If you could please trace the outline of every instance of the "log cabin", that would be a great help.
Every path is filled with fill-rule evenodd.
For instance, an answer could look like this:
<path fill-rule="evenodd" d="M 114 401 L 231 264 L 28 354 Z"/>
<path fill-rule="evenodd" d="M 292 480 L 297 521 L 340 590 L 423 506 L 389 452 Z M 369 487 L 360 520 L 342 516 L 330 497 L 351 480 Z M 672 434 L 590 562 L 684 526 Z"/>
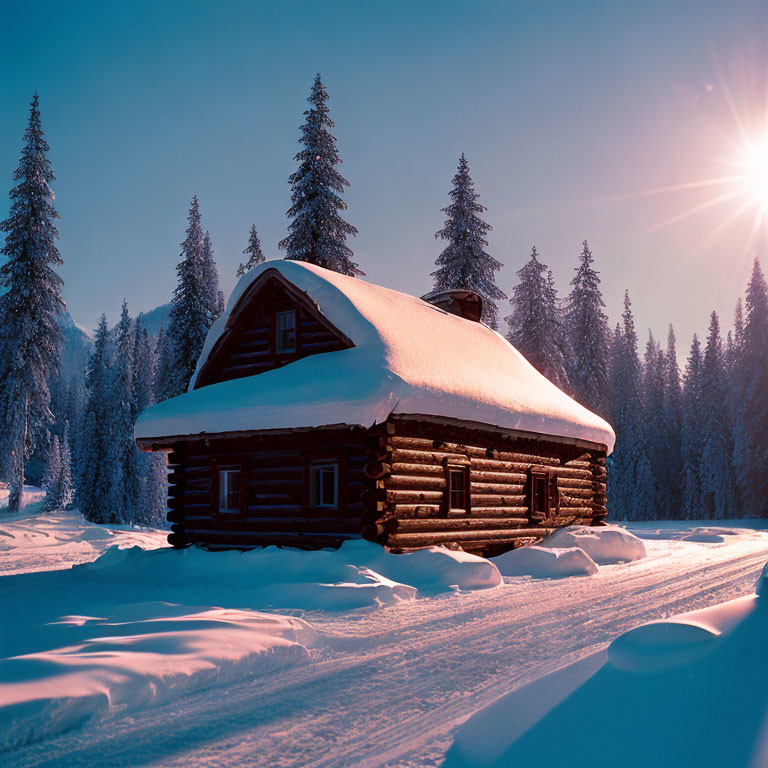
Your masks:
<path fill-rule="evenodd" d="M 481 298 L 467 290 L 432 293 L 421 299 L 298 261 L 270 261 L 242 276 L 222 317 L 211 327 L 188 392 L 147 409 L 136 423 L 136 441 L 141 450 L 165 452 L 168 461 L 170 542 L 175 547 L 248 548 L 276 545 L 304 548 L 338 547 L 345 540 L 364 537 L 397 552 L 439 544 L 488 556 L 538 541 L 561 526 L 572 524 L 600 525 L 606 515 L 606 459 L 615 439 L 609 424 L 570 398 L 533 368 L 507 340 L 481 322 Z"/>

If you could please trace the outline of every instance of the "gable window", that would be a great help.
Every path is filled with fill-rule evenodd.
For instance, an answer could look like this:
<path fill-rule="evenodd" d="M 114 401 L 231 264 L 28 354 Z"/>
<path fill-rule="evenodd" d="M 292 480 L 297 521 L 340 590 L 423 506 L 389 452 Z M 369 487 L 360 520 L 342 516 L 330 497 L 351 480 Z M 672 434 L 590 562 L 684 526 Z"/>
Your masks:
<path fill-rule="evenodd" d="M 309 496 L 311 507 L 318 507 L 335 509 L 338 505 L 338 461 L 317 461 L 310 464 L 309 478 L 310 482 Z"/>
<path fill-rule="evenodd" d="M 239 513 L 241 506 L 241 470 L 219 470 L 219 512 L 226 513 Z"/>
<path fill-rule="evenodd" d="M 469 466 L 448 466 L 447 468 L 447 491 L 448 511 L 452 512 L 469 513 Z"/>
<path fill-rule="evenodd" d="M 277 354 L 284 354 L 296 352 L 296 314 L 294 309 L 285 311 L 277 312 L 275 316 L 276 329 L 275 330 L 275 350 Z"/>
<path fill-rule="evenodd" d="M 531 467 L 530 471 L 529 492 L 529 504 L 530 514 L 532 519 L 542 519 L 548 517 L 550 510 L 550 488 L 551 480 L 549 471 L 540 467 Z"/>

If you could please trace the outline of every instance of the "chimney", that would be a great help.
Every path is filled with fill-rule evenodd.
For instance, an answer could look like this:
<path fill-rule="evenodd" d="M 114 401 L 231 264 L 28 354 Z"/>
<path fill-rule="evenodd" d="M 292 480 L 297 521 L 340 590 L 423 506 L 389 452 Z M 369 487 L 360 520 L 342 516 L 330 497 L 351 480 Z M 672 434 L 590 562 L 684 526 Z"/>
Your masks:
<path fill-rule="evenodd" d="M 447 312 L 475 322 L 480 322 L 483 306 L 481 297 L 475 291 L 454 289 L 442 291 L 434 291 L 421 297 L 421 299 Z"/>

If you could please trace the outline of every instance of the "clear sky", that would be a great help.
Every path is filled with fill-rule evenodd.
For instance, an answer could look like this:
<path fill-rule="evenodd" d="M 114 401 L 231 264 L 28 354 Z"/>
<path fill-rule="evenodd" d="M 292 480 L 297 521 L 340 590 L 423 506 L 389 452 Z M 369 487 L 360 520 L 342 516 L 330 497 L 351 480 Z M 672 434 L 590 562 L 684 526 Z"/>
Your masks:
<path fill-rule="evenodd" d="M 92 328 L 102 310 L 114 321 L 124 296 L 133 314 L 170 300 L 189 201 L 197 193 L 205 225 L 213 237 L 223 290 L 229 294 L 251 223 L 257 224 L 267 258 L 280 256 L 276 244 L 286 231 L 290 175 L 306 98 L 316 71 L 325 79 L 348 188 L 348 219 L 361 233 L 350 245 L 370 280 L 415 294 L 427 291 L 440 243 L 434 240 L 460 152 L 466 153 L 491 226 L 490 252 L 505 265 L 497 281 L 508 294 L 534 243 L 565 291 L 584 238 L 595 253 L 612 322 L 618 319 L 625 287 L 631 292 L 642 339 L 650 328 L 661 337 L 672 320 L 684 348 L 694 330 L 705 332 L 711 309 L 723 312 L 726 327 L 756 254 L 768 265 L 763 219 L 768 203 L 752 170 L 761 163 L 768 89 L 768 2 L 727 2 L 467 2 L 299 2 L 134 0 L 130 2 L 0 0 L 0 216 L 4 217 L 31 96 L 37 88 L 55 173 L 66 299 L 77 322 Z M 754 160 L 740 149 L 745 138 L 755 143 Z M 700 186 L 698 182 L 735 175 L 739 179 Z"/>

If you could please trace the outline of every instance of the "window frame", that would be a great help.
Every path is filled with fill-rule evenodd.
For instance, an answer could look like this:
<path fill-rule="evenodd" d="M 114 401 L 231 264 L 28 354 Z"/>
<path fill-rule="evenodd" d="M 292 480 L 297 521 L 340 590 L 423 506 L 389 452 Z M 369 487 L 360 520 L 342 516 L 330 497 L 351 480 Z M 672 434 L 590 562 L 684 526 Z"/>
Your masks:
<path fill-rule="evenodd" d="M 472 510 L 471 507 L 471 481 L 470 466 L 469 462 L 465 462 L 446 461 L 445 466 L 445 490 L 443 506 L 445 516 L 470 515 Z M 454 492 L 453 481 L 453 472 L 461 473 L 463 478 L 464 508 L 457 507 L 453 507 L 452 502 L 452 497 Z"/>
<path fill-rule="evenodd" d="M 339 462 L 334 459 L 316 459 L 309 462 L 309 503 L 310 509 L 323 509 L 338 510 L 339 506 Z M 333 469 L 333 499 L 330 503 L 323 501 L 325 486 L 325 471 L 329 469 Z M 315 483 L 317 477 L 319 485 L 317 489 L 317 501 L 315 501 Z"/>
<path fill-rule="evenodd" d="M 552 509 L 552 483 L 553 473 L 551 469 L 539 466 L 531 466 L 528 472 L 529 476 L 528 483 L 529 487 L 527 497 L 530 520 L 542 520 L 550 517 Z M 544 505 L 542 510 L 537 510 L 535 507 L 537 497 L 536 490 L 537 484 L 544 484 Z"/>
<path fill-rule="evenodd" d="M 222 517 L 229 518 L 246 515 L 248 508 L 248 496 L 247 492 L 248 472 L 248 461 L 239 458 L 217 457 L 212 460 L 211 465 L 210 496 L 211 513 L 215 517 Z M 240 477 L 238 501 L 238 508 L 233 510 L 221 510 L 220 505 L 220 495 L 221 473 L 236 471 L 240 473 Z"/>
<path fill-rule="evenodd" d="M 289 357 L 297 354 L 299 346 L 298 333 L 298 315 L 297 308 L 289 305 L 288 307 L 275 309 L 271 318 L 271 349 L 273 357 Z M 289 349 L 280 348 L 280 337 L 279 318 L 289 315 L 293 315 L 293 347 Z"/>
<path fill-rule="evenodd" d="M 303 508 L 306 513 L 314 511 L 325 512 L 343 513 L 346 505 L 346 456 L 342 449 L 318 449 L 303 452 Z M 335 465 L 335 505 L 322 504 L 312 505 L 312 468 L 323 465 Z"/>

